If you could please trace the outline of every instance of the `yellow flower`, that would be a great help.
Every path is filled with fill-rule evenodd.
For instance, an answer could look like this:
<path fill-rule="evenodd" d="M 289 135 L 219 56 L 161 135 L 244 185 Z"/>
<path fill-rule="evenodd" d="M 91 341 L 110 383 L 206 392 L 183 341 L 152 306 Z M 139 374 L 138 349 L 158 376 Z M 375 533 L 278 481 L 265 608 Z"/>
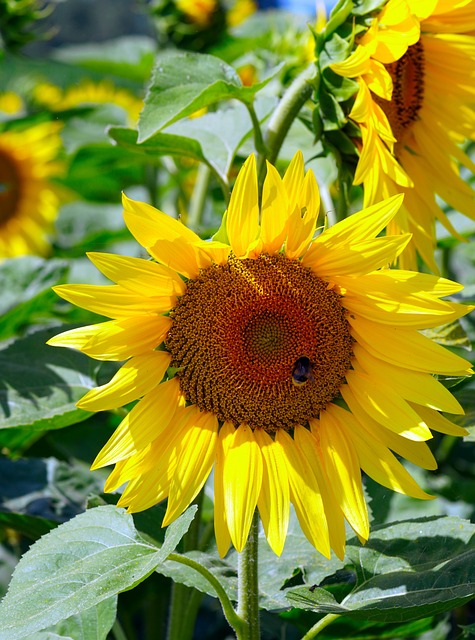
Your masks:
<path fill-rule="evenodd" d="M 202 27 L 208 26 L 211 22 L 213 13 L 217 10 L 217 0 L 176 0 L 176 5 L 181 12 L 192 22 Z"/>
<path fill-rule="evenodd" d="M 387 487 L 416 498 L 429 499 L 392 452 L 430 470 L 437 466 L 425 441 L 432 437 L 430 429 L 459 436 L 467 432 L 437 412 L 464 413 L 460 405 L 445 387 L 430 374 L 467 376 L 471 371 L 467 361 L 431 341 L 419 330 L 455 320 L 472 309 L 441 298 L 461 290 L 461 285 L 436 276 L 386 268 L 407 245 L 409 235 L 376 237 L 397 212 L 403 198 L 399 195 L 356 214 L 315 236 L 319 207 L 319 191 L 312 171 L 305 173 L 301 152 L 295 156 L 283 179 L 269 163 L 259 212 L 255 156 L 250 157 L 239 171 L 219 241 L 205 242 L 181 223 L 148 205 L 124 197 L 125 221 L 131 232 L 153 257 L 153 261 L 91 252 L 90 259 L 116 285 L 67 285 L 54 288 L 62 298 L 112 319 L 106 322 L 64 332 L 50 340 L 49 345 L 76 348 L 96 359 L 127 361 L 109 383 L 89 391 L 77 405 L 88 411 L 109 410 L 140 398 L 95 459 L 93 468 L 116 464 L 105 486 L 108 492 L 128 483 L 118 503 L 138 512 L 168 497 L 164 527 L 180 515 L 200 491 L 214 466 L 215 528 L 218 550 L 223 556 L 231 543 L 242 551 L 257 506 L 270 547 L 280 555 L 286 536 L 291 502 L 307 539 L 328 558 L 331 547 L 340 558 L 345 550 L 345 518 L 363 542 L 370 535 L 360 469 Z"/>
<path fill-rule="evenodd" d="M 59 133 L 60 124 L 47 122 L 33 126 L 21 131 L 13 130 L 0 132 L 0 258 L 12 257 L 28 254 L 46 254 L 49 248 L 48 235 L 52 230 L 53 223 L 57 215 L 59 206 L 59 193 L 51 179 L 59 175 L 62 169 L 57 157 L 61 144 Z"/>
<path fill-rule="evenodd" d="M 230 8 L 226 14 L 226 21 L 229 27 L 233 27 L 238 25 L 245 21 L 250 15 L 254 14 L 257 10 L 256 3 L 252 0 L 235 0 Z"/>
<path fill-rule="evenodd" d="M 362 140 L 359 160 L 354 180 L 355 184 L 363 184 L 365 207 L 400 192 L 405 193 L 404 203 L 388 229 L 391 234 L 410 232 L 414 238 L 399 260 L 403 268 L 416 268 L 417 252 L 430 268 L 438 271 L 434 258 L 436 220 L 440 221 L 452 235 L 459 236 L 437 200 L 438 196 L 452 207 L 475 220 L 475 193 L 460 175 L 460 165 L 475 173 L 475 165 L 458 146 L 467 139 L 474 139 L 475 123 L 475 71 L 475 3 L 467 0 L 389 0 L 363 37 L 359 39 L 358 46 L 346 61 L 330 66 L 337 74 L 358 79 L 359 90 L 349 117 L 360 126 Z"/>
<path fill-rule="evenodd" d="M 9 91 L 7 92 L 0 93 L 0 113 L 6 114 L 10 116 L 18 115 L 22 111 L 24 106 L 21 97 L 17 94 Z"/>
<path fill-rule="evenodd" d="M 106 80 L 95 82 L 88 80 L 83 80 L 75 86 L 70 87 L 64 91 L 54 85 L 43 83 L 37 85 L 34 91 L 36 102 L 55 111 L 82 106 L 112 104 L 121 108 L 127 113 L 129 125 L 133 126 L 137 124 L 140 112 L 143 106 L 143 101 L 126 89 L 116 87 L 110 82 Z"/>

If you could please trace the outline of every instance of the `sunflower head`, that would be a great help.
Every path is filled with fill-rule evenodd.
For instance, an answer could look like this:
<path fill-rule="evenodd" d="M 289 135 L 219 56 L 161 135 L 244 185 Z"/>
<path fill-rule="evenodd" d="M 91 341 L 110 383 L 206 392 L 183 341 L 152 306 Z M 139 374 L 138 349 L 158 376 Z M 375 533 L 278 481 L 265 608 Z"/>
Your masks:
<path fill-rule="evenodd" d="M 457 319 L 471 309 L 442 298 L 461 289 L 457 283 L 411 271 L 393 271 L 387 267 L 407 245 L 410 236 L 378 236 L 401 206 L 401 196 L 393 197 L 322 231 L 319 227 L 319 191 L 312 171 L 305 173 L 302 155 L 297 153 L 283 177 L 268 163 L 260 208 L 254 156 L 246 161 L 237 178 L 218 240 L 204 241 L 178 221 L 146 204 L 124 198 L 125 220 L 129 229 L 153 260 L 93 253 L 88 257 L 115 284 L 111 286 L 77 285 L 56 287 L 62 298 L 111 318 L 103 323 L 69 331 L 50 339 L 52 345 L 79 349 L 93 358 L 126 361 L 109 383 L 89 391 L 77 406 L 92 411 L 111 409 L 139 399 L 95 459 L 94 467 L 116 464 L 105 486 L 110 491 L 128 483 L 118 503 L 138 512 L 168 497 L 164 526 L 179 516 L 200 491 L 214 466 L 215 527 L 218 550 L 224 556 L 231 542 L 240 551 L 245 544 L 255 509 L 259 510 L 269 544 L 278 555 L 283 550 L 292 502 L 305 535 L 322 554 L 344 556 L 346 520 L 364 542 L 370 533 L 360 469 L 387 487 L 414 497 L 428 498 L 395 456 L 394 452 L 430 470 L 436 464 L 426 444 L 433 429 L 459 436 L 466 432 L 437 412 L 462 413 L 459 403 L 431 374 L 469 375 L 470 363 L 430 341 L 420 330 Z"/>
<path fill-rule="evenodd" d="M 19 130 L 13 129 L 0 132 L 0 258 L 11 257 L 28 254 L 44 254 L 48 252 L 49 246 L 48 238 L 59 209 L 60 199 L 59 192 L 53 181 L 62 174 L 62 165 L 57 159 L 62 144 L 59 134 L 60 124 L 47 122 Z"/>
<path fill-rule="evenodd" d="M 351 176 L 355 185 L 363 185 L 365 207 L 402 191 L 405 195 L 404 202 L 388 229 L 391 234 L 411 232 L 412 240 L 398 260 L 402 268 L 416 268 L 420 258 L 436 273 L 438 269 L 434 256 L 436 245 L 436 220 L 443 224 L 450 234 L 460 237 L 439 201 L 475 220 L 474 190 L 461 178 L 461 167 L 474 173 L 475 165 L 459 146 L 466 140 L 474 138 L 475 118 L 472 74 L 475 61 L 475 6 L 468 0 L 429 0 L 425 3 L 414 0 L 389 0 L 369 16 L 357 16 L 350 31 L 348 19 L 325 45 L 321 58 L 322 74 L 337 74 L 339 83 L 333 75 L 334 100 L 320 100 L 320 116 L 327 128 L 330 143 L 342 150 L 347 165 L 356 164 Z M 338 54 L 330 59 L 327 50 Z"/>

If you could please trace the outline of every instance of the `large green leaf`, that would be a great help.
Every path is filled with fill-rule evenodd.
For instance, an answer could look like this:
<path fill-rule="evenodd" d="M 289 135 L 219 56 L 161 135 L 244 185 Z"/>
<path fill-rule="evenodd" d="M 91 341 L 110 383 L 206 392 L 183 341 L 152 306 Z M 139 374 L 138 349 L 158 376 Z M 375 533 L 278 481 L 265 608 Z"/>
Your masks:
<path fill-rule="evenodd" d="M 104 506 L 92 509 L 55 529 L 35 543 L 22 558 L 14 572 L 8 593 L 0 604 L 0 640 L 19 640 L 99 604 L 119 593 L 130 589 L 143 580 L 172 552 L 187 530 L 196 511 L 196 507 L 192 507 L 168 527 L 164 543 L 160 549 L 141 538 L 134 526 L 132 516 L 113 506 Z"/>
<path fill-rule="evenodd" d="M 68 349 L 51 347 L 45 344 L 48 339 L 66 327 L 57 327 L 35 331 L 25 337 L 5 345 L 0 351 L 0 428 L 27 427 L 42 430 L 61 428 L 85 419 L 91 414 L 78 409 L 75 404 L 89 389 L 95 386 L 95 372 L 98 368 L 98 363 L 78 352 Z"/>
<path fill-rule="evenodd" d="M 64 620 L 46 630 L 35 633 L 28 636 L 28 640 L 61 640 L 69 638 L 72 640 L 106 640 L 116 618 L 117 604 L 117 596 L 113 596 L 95 606 L 83 611 Z"/>
<path fill-rule="evenodd" d="M 244 87 L 236 71 L 220 59 L 210 55 L 187 52 L 168 51 L 158 56 L 154 70 L 152 81 L 147 93 L 144 106 L 139 122 L 139 136 L 138 141 L 142 142 L 179 119 L 191 115 L 197 111 L 223 100 L 236 99 L 246 102 L 251 102 L 256 92 L 267 84 L 267 80 L 249 87 Z"/>
<path fill-rule="evenodd" d="M 185 120 L 175 123 L 162 132 L 154 134 L 142 143 L 137 143 L 137 131 L 113 126 L 108 133 L 119 145 L 143 155 L 144 154 L 152 161 L 164 155 L 173 155 L 190 158 L 207 164 L 212 168 L 223 183 L 227 184 L 230 168 L 236 154 L 246 137 L 250 135 L 253 129 L 252 121 L 246 107 L 239 102 L 214 112 L 207 113 L 198 118 Z M 257 118 L 262 121 L 267 117 L 275 106 L 275 101 L 272 97 L 256 100 L 255 106 Z"/>
<path fill-rule="evenodd" d="M 462 605 L 475 596 L 475 525 L 455 517 L 433 517 L 381 526 L 374 529 L 366 546 L 362 547 L 354 542 L 348 545 L 347 555 L 354 565 L 358 580 L 357 586 L 340 604 L 329 591 L 319 587 L 300 587 L 287 593 L 287 598 L 292 605 L 326 614 L 338 614 L 360 619 L 398 622 L 425 617 L 446 611 Z"/>
<path fill-rule="evenodd" d="M 67 262 L 60 260 L 51 260 L 47 261 L 37 257 L 30 256 L 6 260 L 0 264 L 0 332 L 0 340 L 10 337 L 19 329 L 28 324 L 32 324 L 37 320 L 44 320 L 48 315 L 48 311 L 58 298 L 50 288 L 65 279 L 68 269 Z"/>

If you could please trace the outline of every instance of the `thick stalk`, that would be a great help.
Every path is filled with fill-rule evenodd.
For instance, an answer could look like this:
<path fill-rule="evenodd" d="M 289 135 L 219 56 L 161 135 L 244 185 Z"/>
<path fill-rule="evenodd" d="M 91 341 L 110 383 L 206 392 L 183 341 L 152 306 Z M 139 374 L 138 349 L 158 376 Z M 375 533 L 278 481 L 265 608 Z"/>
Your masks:
<path fill-rule="evenodd" d="M 259 158 L 259 170 L 260 174 L 264 172 L 265 166 L 265 159 L 274 164 L 277 158 L 283 142 L 292 124 L 300 111 L 312 94 L 314 87 L 312 81 L 315 77 L 317 70 L 315 63 L 312 63 L 294 80 L 281 99 L 269 121 L 264 140 L 266 151 L 266 158 L 261 154 Z"/>
<path fill-rule="evenodd" d="M 237 614 L 243 621 L 245 626 L 244 631 L 243 640 L 259 640 L 260 636 L 259 611 L 258 564 L 258 530 L 259 522 L 258 513 L 256 509 L 251 527 L 248 539 L 244 548 L 238 557 L 238 603 Z"/>

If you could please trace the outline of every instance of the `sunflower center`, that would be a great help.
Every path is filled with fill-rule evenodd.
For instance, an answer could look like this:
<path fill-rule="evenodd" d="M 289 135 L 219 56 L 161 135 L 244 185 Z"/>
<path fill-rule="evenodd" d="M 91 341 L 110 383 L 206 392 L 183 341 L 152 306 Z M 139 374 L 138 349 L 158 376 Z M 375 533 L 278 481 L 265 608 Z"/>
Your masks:
<path fill-rule="evenodd" d="M 337 395 L 351 364 L 353 342 L 340 295 L 298 261 L 279 255 L 262 254 L 256 259 L 239 260 L 231 257 L 225 265 L 214 265 L 202 271 L 197 278 L 188 282 L 187 290 L 171 313 L 173 324 L 168 333 L 166 346 L 172 355 L 172 366 L 177 367 L 181 388 L 187 400 L 237 426 L 245 422 L 252 428 L 262 428 L 271 431 L 281 428 L 289 429 L 314 417 Z"/>
<path fill-rule="evenodd" d="M 407 52 L 398 60 L 385 66 L 393 81 L 393 92 L 391 101 L 377 99 L 387 116 L 396 139 L 399 143 L 416 120 L 423 103 L 424 93 L 424 52 L 422 43 L 419 41 L 408 48 Z"/>
<path fill-rule="evenodd" d="M 5 223 L 14 216 L 17 210 L 20 197 L 20 186 L 21 182 L 17 167 L 10 156 L 0 150 L 0 226 Z"/>

